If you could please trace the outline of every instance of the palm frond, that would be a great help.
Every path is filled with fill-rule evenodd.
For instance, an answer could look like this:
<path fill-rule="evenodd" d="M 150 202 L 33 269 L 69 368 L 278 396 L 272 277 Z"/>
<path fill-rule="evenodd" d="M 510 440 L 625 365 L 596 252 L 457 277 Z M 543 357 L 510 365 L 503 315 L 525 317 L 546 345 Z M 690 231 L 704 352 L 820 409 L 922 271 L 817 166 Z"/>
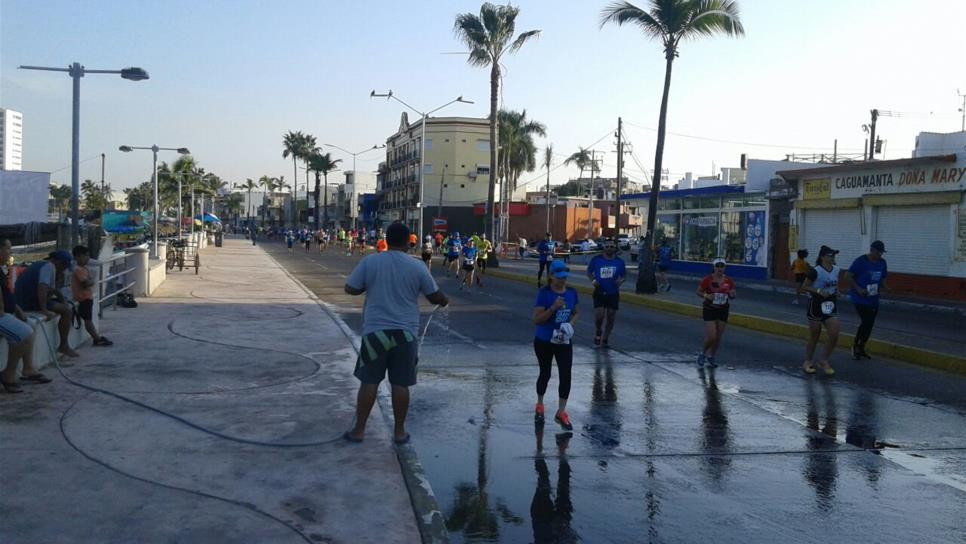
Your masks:
<path fill-rule="evenodd" d="M 512 52 L 516 52 L 529 40 L 536 37 L 540 34 L 541 30 L 531 30 L 520 34 L 507 49 L 507 51 Z"/>
<path fill-rule="evenodd" d="M 695 8 L 691 15 L 691 19 L 686 32 L 682 33 L 682 37 L 689 38 L 700 36 L 709 36 L 720 33 L 731 36 L 744 36 L 744 29 L 740 19 L 740 11 L 736 3 L 732 0 L 695 0 Z"/>
<path fill-rule="evenodd" d="M 663 38 L 667 33 L 667 28 L 662 22 L 649 12 L 630 3 L 631 2 L 614 2 L 605 7 L 601 15 L 600 25 L 602 27 L 609 23 L 613 23 L 622 26 L 625 24 L 634 24 L 638 26 L 647 38 Z"/>

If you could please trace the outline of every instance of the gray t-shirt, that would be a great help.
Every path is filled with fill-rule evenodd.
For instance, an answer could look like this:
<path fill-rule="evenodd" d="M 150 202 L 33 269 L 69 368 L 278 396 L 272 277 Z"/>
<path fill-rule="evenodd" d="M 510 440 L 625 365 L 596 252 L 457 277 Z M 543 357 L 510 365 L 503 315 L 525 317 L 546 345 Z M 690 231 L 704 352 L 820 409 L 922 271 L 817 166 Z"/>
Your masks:
<path fill-rule="evenodd" d="M 363 318 L 363 335 L 376 331 L 398 329 L 407 330 L 418 337 L 419 319 L 418 299 L 420 295 L 429 295 L 438 291 L 438 287 L 424 263 L 403 252 L 390 250 L 365 257 L 356 267 L 346 280 L 348 286 L 366 291 Z"/>

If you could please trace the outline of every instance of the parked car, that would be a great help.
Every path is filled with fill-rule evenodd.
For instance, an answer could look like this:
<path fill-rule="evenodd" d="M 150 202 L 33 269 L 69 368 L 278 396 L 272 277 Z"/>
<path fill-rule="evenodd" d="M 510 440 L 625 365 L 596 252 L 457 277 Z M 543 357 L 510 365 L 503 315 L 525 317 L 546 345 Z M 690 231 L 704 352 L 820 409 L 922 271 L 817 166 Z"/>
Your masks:
<path fill-rule="evenodd" d="M 631 246 L 632 245 L 630 237 L 627 235 L 621 235 L 617 237 L 617 241 L 618 249 L 622 251 L 629 251 L 632 249 Z"/>
<path fill-rule="evenodd" d="M 598 243 L 591 239 L 581 239 L 573 242 L 572 246 L 575 252 L 576 251 L 583 247 L 583 243 L 586 242 L 588 247 L 587 250 L 590 251 L 594 251 L 598 249 Z"/>

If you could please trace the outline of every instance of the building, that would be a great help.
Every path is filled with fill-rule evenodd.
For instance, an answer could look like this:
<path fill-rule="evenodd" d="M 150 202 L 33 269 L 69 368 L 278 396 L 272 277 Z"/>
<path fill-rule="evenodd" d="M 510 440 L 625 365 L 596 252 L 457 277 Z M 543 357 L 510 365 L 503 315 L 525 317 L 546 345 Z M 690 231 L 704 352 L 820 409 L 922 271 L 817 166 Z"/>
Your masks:
<path fill-rule="evenodd" d="M 361 194 L 372 193 L 376 190 L 376 175 L 368 172 L 357 172 L 349 170 L 345 172 L 345 183 L 339 186 L 336 198 L 337 206 L 335 214 L 335 220 L 340 227 L 351 228 L 356 228 L 360 215 Z"/>
<path fill-rule="evenodd" d="M 966 301 L 966 201 L 963 196 L 966 185 L 966 151 L 959 143 L 966 144 L 966 133 L 941 134 L 921 133 L 913 157 L 895 160 L 854 162 L 809 169 L 788 169 L 777 172 L 793 190 L 788 247 L 806 249 L 815 257 L 821 245 L 827 245 L 840 251 L 837 263 L 846 269 L 855 258 L 867 252 L 871 241 L 882 240 L 887 248 L 886 258 L 889 268 L 889 285 L 894 293 Z M 937 151 L 954 151 L 949 153 L 931 154 Z"/>
<path fill-rule="evenodd" d="M 22 114 L 16 111 L 4 108 L 0 108 L 0 170 L 22 170 L 22 163 L 23 125 Z"/>
<path fill-rule="evenodd" d="M 482 231 L 482 219 L 474 214 L 474 204 L 486 201 L 490 176 L 489 154 L 490 148 L 488 119 L 461 117 L 431 117 L 427 123 L 423 170 L 419 173 L 422 120 L 409 124 L 407 113 L 402 113 L 398 131 L 386 140 L 386 173 L 379 191 L 381 219 L 386 222 L 403 221 L 414 231 L 417 227 L 420 212 L 423 217 L 424 230 L 428 233 L 434 224 L 447 230 Z M 422 206 L 420 204 L 420 182 L 424 181 Z"/>

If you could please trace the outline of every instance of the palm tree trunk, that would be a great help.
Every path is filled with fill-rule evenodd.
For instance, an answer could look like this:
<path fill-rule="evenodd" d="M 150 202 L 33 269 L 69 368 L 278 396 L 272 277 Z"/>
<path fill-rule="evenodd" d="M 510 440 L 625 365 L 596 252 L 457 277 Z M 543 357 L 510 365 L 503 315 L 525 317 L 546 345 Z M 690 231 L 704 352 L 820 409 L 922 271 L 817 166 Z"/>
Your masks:
<path fill-rule="evenodd" d="M 636 289 L 637 293 L 657 293 L 657 288 L 654 267 L 653 249 L 655 237 L 656 219 L 662 172 L 667 119 L 667 111 L 674 55 L 674 46 L 669 46 L 666 52 L 666 68 L 663 93 L 660 111 L 651 193 L 648 204 L 647 232 L 644 247 L 639 256 L 639 271 Z"/>
<path fill-rule="evenodd" d="M 321 230 L 323 227 L 320 222 L 321 210 L 319 205 L 320 197 L 320 175 L 318 171 L 315 172 L 314 200 L 315 204 L 314 213 L 314 218 L 315 226 L 317 230 Z"/>
<path fill-rule="evenodd" d="M 324 183 L 323 206 L 324 209 L 323 222 L 326 226 L 328 222 L 328 202 L 327 198 L 328 194 L 327 187 L 327 172 L 324 175 Z"/>
<path fill-rule="evenodd" d="M 490 102 L 490 170 L 487 201 L 485 212 L 485 226 L 487 234 L 494 243 L 501 242 L 494 236 L 493 221 L 497 167 L 497 119 L 498 97 L 500 70 L 498 59 L 491 66 L 490 85 L 491 89 Z"/>
<path fill-rule="evenodd" d="M 293 152 L 293 166 L 294 172 L 292 185 L 292 189 L 291 193 L 293 202 L 292 203 L 292 228 L 295 229 L 295 216 L 297 201 L 297 174 L 298 170 L 296 158 L 295 154 Z"/>

